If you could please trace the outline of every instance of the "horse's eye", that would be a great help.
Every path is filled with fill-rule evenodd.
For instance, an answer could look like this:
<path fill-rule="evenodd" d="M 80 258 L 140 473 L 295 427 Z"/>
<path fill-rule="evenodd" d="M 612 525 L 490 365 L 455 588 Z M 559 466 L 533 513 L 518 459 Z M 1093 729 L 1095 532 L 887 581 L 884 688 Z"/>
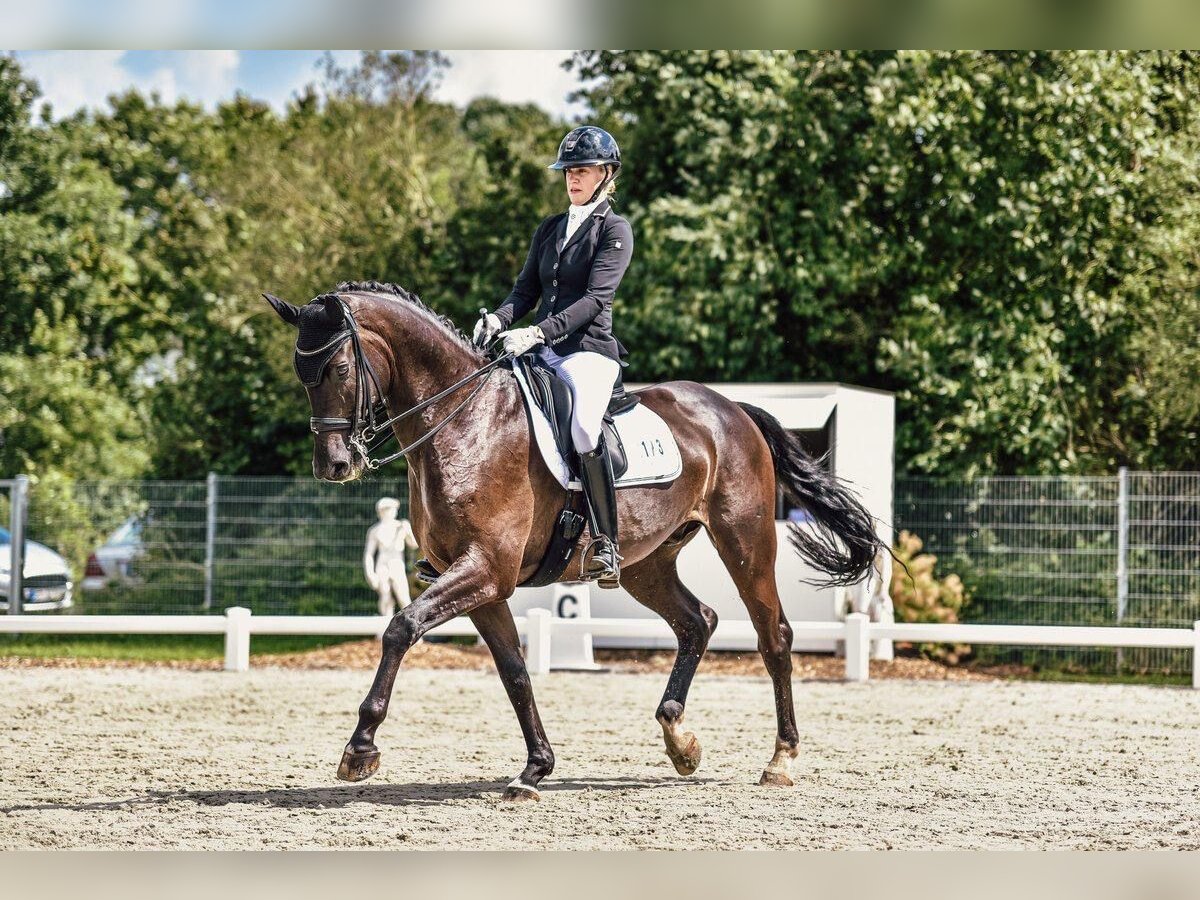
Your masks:
<path fill-rule="evenodd" d="M 347 377 L 349 373 L 349 367 L 348 363 L 343 362 L 338 365 L 336 370 L 338 375 L 343 379 Z"/>

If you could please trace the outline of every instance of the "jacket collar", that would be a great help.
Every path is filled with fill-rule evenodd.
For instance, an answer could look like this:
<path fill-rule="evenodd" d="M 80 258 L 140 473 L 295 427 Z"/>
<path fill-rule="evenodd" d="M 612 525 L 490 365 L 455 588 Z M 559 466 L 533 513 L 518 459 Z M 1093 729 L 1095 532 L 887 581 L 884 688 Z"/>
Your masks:
<path fill-rule="evenodd" d="M 558 229 L 557 239 L 560 246 L 559 253 L 563 252 L 569 246 L 577 242 L 582 236 L 593 228 L 596 222 L 602 220 L 611 207 L 607 196 L 597 204 L 588 218 L 579 225 L 566 244 L 561 244 L 567 227 L 568 214 L 564 214 Z"/>

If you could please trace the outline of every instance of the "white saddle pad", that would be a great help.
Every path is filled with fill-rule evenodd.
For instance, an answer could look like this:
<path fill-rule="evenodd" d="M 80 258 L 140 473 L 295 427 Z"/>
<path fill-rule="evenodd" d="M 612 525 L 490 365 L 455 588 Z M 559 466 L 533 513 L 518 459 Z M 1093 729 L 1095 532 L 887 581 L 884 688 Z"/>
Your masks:
<path fill-rule="evenodd" d="M 633 408 L 614 417 L 615 426 L 626 452 L 628 467 L 624 475 L 614 485 L 618 488 L 670 482 L 678 477 L 682 470 L 682 458 L 675 438 L 662 418 L 643 403 L 638 403 Z M 549 421 L 535 401 L 524 376 L 517 367 L 513 371 L 520 386 L 532 422 L 536 442 L 547 467 L 564 488 L 582 490 L 579 480 L 571 478 L 569 466 L 558 450 Z"/>

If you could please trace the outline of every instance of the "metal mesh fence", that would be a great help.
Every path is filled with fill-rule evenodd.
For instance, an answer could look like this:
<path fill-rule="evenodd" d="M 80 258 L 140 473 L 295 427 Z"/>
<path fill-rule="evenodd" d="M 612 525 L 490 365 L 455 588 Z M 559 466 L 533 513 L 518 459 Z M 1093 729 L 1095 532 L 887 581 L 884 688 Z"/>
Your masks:
<path fill-rule="evenodd" d="M 909 477 L 896 482 L 895 526 L 920 536 L 925 551 L 937 555 L 939 574 L 957 573 L 963 580 L 970 599 L 959 617 L 964 621 L 997 623 L 1190 627 L 1200 614 L 1200 473 L 1124 473 L 1107 477 L 982 478 L 964 482 Z M 1013 648 L 976 646 L 976 657 L 987 662 L 1008 662 L 1101 674 L 1132 672 L 1174 674 L 1191 671 L 1187 651 L 1053 648 Z"/>
<path fill-rule="evenodd" d="M 365 583 L 361 562 L 366 529 L 376 521 L 374 504 L 382 495 L 397 497 L 402 516 L 408 511 L 406 483 L 392 475 L 335 486 L 305 478 L 210 478 L 206 481 L 38 483 L 29 492 L 28 535 L 62 556 L 75 574 L 75 612 L 90 614 L 219 612 L 231 605 L 244 605 L 261 614 L 370 614 L 377 600 Z M 1189 627 L 1200 615 L 1200 473 L 1124 473 L 1106 477 L 986 478 L 965 481 L 907 478 L 896 481 L 894 523 L 922 538 L 924 551 L 938 555 L 938 574 L 959 574 L 970 598 L 960 617 L 964 621 L 1023 624 L 1067 624 Z M 979 647 L 974 648 L 979 658 L 1112 674 L 1124 671 L 1187 672 L 1191 663 L 1185 651 Z M 6 497 L 0 494 L 0 514 L 4 514 Z"/>
<path fill-rule="evenodd" d="M 342 485 L 287 478 L 210 478 L 205 481 L 163 482 L 79 482 L 61 490 L 43 490 L 41 484 L 31 492 L 30 538 L 45 542 L 66 559 L 77 576 L 76 614 L 170 614 L 221 613 L 227 606 L 245 606 L 260 614 L 367 614 L 375 612 L 378 602 L 364 580 L 362 561 L 366 530 L 377 520 L 374 506 L 382 495 L 399 499 L 401 516 L 407 513 L 406 484 L 393 478 L 364 480 Z"/>

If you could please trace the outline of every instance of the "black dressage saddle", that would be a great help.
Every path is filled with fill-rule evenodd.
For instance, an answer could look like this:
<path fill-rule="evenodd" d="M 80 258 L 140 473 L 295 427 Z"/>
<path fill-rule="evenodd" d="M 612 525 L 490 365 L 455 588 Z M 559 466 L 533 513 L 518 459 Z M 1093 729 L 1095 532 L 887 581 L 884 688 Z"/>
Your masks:
<path fill-rule="evenodd" d="M 513 365 L 519 367 L 538 405 L 549 420 L 556 444 L 562 456 L 568 463 L 573 477 L 579 479 L 579 459 L 573 445 L 570 426 L 573 404 L 569 387 L 555 372 L 534 355 L 525 354 L 514 358 Z M 612 395 L 603 418 L 602 431 L 611 458 L 614 480 L 619 479 L 628 469 L 628 460 L 614 422 L 614 417 L 634 407 L 641 400 L 638 396 L 625 391 L 622 377 L 619 372 Z"/>

